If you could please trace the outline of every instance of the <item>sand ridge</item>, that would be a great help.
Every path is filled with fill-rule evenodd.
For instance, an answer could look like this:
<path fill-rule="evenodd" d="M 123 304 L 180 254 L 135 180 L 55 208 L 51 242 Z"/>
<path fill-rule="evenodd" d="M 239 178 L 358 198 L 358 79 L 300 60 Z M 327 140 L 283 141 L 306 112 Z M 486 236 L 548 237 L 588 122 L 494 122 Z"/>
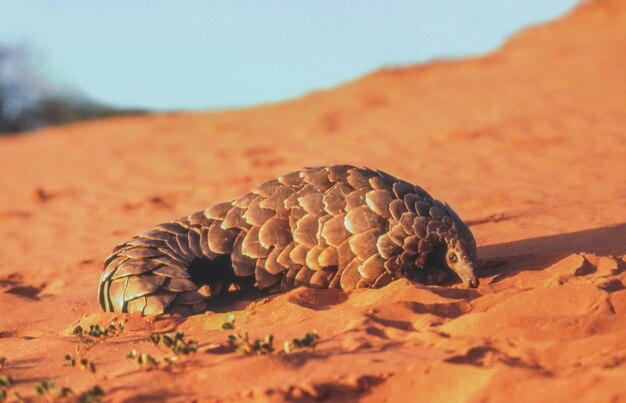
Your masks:
<path fill-rule="evenodd" d="M 156 400 L 273 401 L 301 400 L 426 401 L 592 401 L 625 400 L 626 320 L 626 134 L 626 79 L 626 5 L 618 0 L 585 2 L 560 20 L 519 33 L 494 54 L 476 58 L 379 71 L 334 89 L 313 93 L 295 100 L 240 110 L 118 118 L 45 130 L 24 136 L 0 139 L 0 157 L 6 171 L 0 178 L 0 356 L 8 358 L 1 372 L 11 374 L 22 394 L 29 397 L 38 381 L 50 378 L 79 392 L 98 382 L 112 401 Z M 482 285 L 476 290 L 461 287 L 418 287 L 401 279 L 382 289 L 344 293 L 332 290 L 298 289 L 275 296 L 225 302 L 212 312 L 184 319 L 126 317 L 99 312 L 96 294 L 103 259 L 116 244 L 151 226 L 241 195 L 256 184 L 294 169 L 335 162 L 379 168 L 419 185 L 450 204 L 468 222 L 477 240 Z M 125 357 L 131 349 L 156 352 L 143 338 L 152 331 L 169 331 L 177 328 L 199 341 L 201 350 L 172 373 L 137 371 Z M 272 333 L 279 343 L 316 329 L 321 338 L 316 350 L 251 357 L 215 351 L 212 346 L 224 342 L 229 332 L 220 327 L 234 311 L 237 325 L 259 338 Z M 93 348 L 88 355 L 98 364 L 98 379 L 64 364 L 63 355 L 75 348 L 76 340 L 70 334 L 75 324 L 108 323 L 112 318 L 129 320 L 123 336 Z"/>

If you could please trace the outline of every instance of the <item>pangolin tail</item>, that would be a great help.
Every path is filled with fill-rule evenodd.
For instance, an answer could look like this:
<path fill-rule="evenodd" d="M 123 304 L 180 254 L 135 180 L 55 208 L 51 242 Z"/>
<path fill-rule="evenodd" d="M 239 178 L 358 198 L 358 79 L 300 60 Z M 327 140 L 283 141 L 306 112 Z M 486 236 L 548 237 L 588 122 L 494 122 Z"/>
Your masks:
<path fill-rule="evenodd" d="M 186 217 L 159 225 L 153 230 L 137 235 L 129 241 L 117 246 L 105 261 L 105 269 L 101 277 L 99 292 L 99 301 L 102 308 L 106 311 L 138 313 L 149 315 L 168 313 L 178 313 L 186 315 L 201 312 L 206 308 L 207 297 L 218 295 L 232 287 L 236 289 L 251 288 L 254 282 L 254 266 L 250 267 L 252 262 L 230 255 L 236 242 L 241 242 L 240 229 L 223 229 L 220 221 L 208 218 L 204 210 Z"/>

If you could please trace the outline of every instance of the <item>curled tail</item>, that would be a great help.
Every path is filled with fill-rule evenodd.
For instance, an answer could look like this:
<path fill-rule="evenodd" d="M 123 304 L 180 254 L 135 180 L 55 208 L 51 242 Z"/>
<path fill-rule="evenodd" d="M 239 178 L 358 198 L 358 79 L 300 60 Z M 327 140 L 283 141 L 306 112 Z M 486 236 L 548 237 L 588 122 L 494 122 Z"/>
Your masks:
<path fill-rule="evenodd" d="M 192 314 L 203 311 L 206 307 L 206 297 L 218 295 L 232 286 L 237 289 L 251 287 L 254 282 L 254 260 L 231 254 L 242 230 L 237 228 L 224 229 L 222 219 L 208 218 L 212 214 L 224 219 L 221 211 L 233 206 L 226 203 L 174 221 L 158 225 L 155 229 L 135 236 L 128 242 L 118 245 L 105 261 L 105 268 L 100 280 L 99 301 L 103 311 L 138 313 L 149 315 L 168 313 Z"/>

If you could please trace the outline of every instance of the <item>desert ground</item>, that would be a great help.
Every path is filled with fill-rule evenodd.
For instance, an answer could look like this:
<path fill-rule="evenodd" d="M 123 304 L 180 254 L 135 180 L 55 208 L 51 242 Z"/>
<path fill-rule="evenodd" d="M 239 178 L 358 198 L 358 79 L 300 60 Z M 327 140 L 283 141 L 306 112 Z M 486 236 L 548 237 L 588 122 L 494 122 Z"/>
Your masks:
<path fill-rule="evenodd" d="M 1 374 L 13 377 L 16 391 L 27 400 L 38 399 L 34 389 L 42 380 L 53 380 L 58 388 L 71 387 L 76 396 L 97 384 L 103 389 L 106 401 L 405 401 L 570 401 L 593 402 L 626 401 L 626 2 L 618 0 L 586 1 L 558 21 L 526 29 L 487 56 L 381 70 L 336 88 L 312 93 L 294 100 L 247 109 L 116 118 L 66 126 L 0 139 L 0 237 L 0 340 Z M 301 288 L 268 297 L 246 295 L 214 305 L 212 311 L 189 317 L 142 317 L 100 312 L 96 291 L 104 260 L 114 245 L 164 222 L 241 195 L 257 184 L 301 167 L 343 163 L 381 169 L 425 188 L 436 198 L 447 201 L 470 226 L 478 245 L 480 287 L 471 290 L 460 284 L 421 287 L 400 279 L 381 289 L 347 292 Z M 198 349 L 169 369 L 144 370 L 125 357 L 132 350 L 158 357 L 165 356 L 146 339 L 149 334 L 178 330 L 198 343 Z M 233 312 L 237 331 L 247 331 L 253 339 L 274 335 L 276 350 L 268 355 L 244 355 L 227 348 L 227 337 L 235 331 L 221 328 Z M 101 343 L 82 345 L 72 331 L 76 326 L 105 325 L 124 320 L 124 332 Z M 284 353 L 282 343 L 315 330 L 320 337 L 316 346 Z M 63 356 L 89 346 L 84 356 L 96 365 L 96 373 L 69 366 Z"/>

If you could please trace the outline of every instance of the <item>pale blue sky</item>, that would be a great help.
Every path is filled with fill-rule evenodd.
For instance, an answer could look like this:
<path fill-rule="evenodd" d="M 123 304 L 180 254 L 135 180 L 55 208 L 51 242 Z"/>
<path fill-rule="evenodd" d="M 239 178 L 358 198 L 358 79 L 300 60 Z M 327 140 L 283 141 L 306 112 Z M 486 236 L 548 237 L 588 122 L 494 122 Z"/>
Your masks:
<path fill-rule="evenodd" d="M 354 0 L 244 1 L 80 0 L 0 0 L 0 44 L 26 46 L 34 53 L 42 71 L 56 82 L 71 85 L 99 101 L 116 106 L 144 107 L 158 109 L 201 109 L 245 106 L 295 97 L 315 89 L 331 87 L 384 66 L 413 64 L 439 58 L 455 58 L 485 53 L 497 48 L 511 34 L 525 26 L 556 18 L 575 6 L 576 0 L 411 0 L 388 1 Z"/>

